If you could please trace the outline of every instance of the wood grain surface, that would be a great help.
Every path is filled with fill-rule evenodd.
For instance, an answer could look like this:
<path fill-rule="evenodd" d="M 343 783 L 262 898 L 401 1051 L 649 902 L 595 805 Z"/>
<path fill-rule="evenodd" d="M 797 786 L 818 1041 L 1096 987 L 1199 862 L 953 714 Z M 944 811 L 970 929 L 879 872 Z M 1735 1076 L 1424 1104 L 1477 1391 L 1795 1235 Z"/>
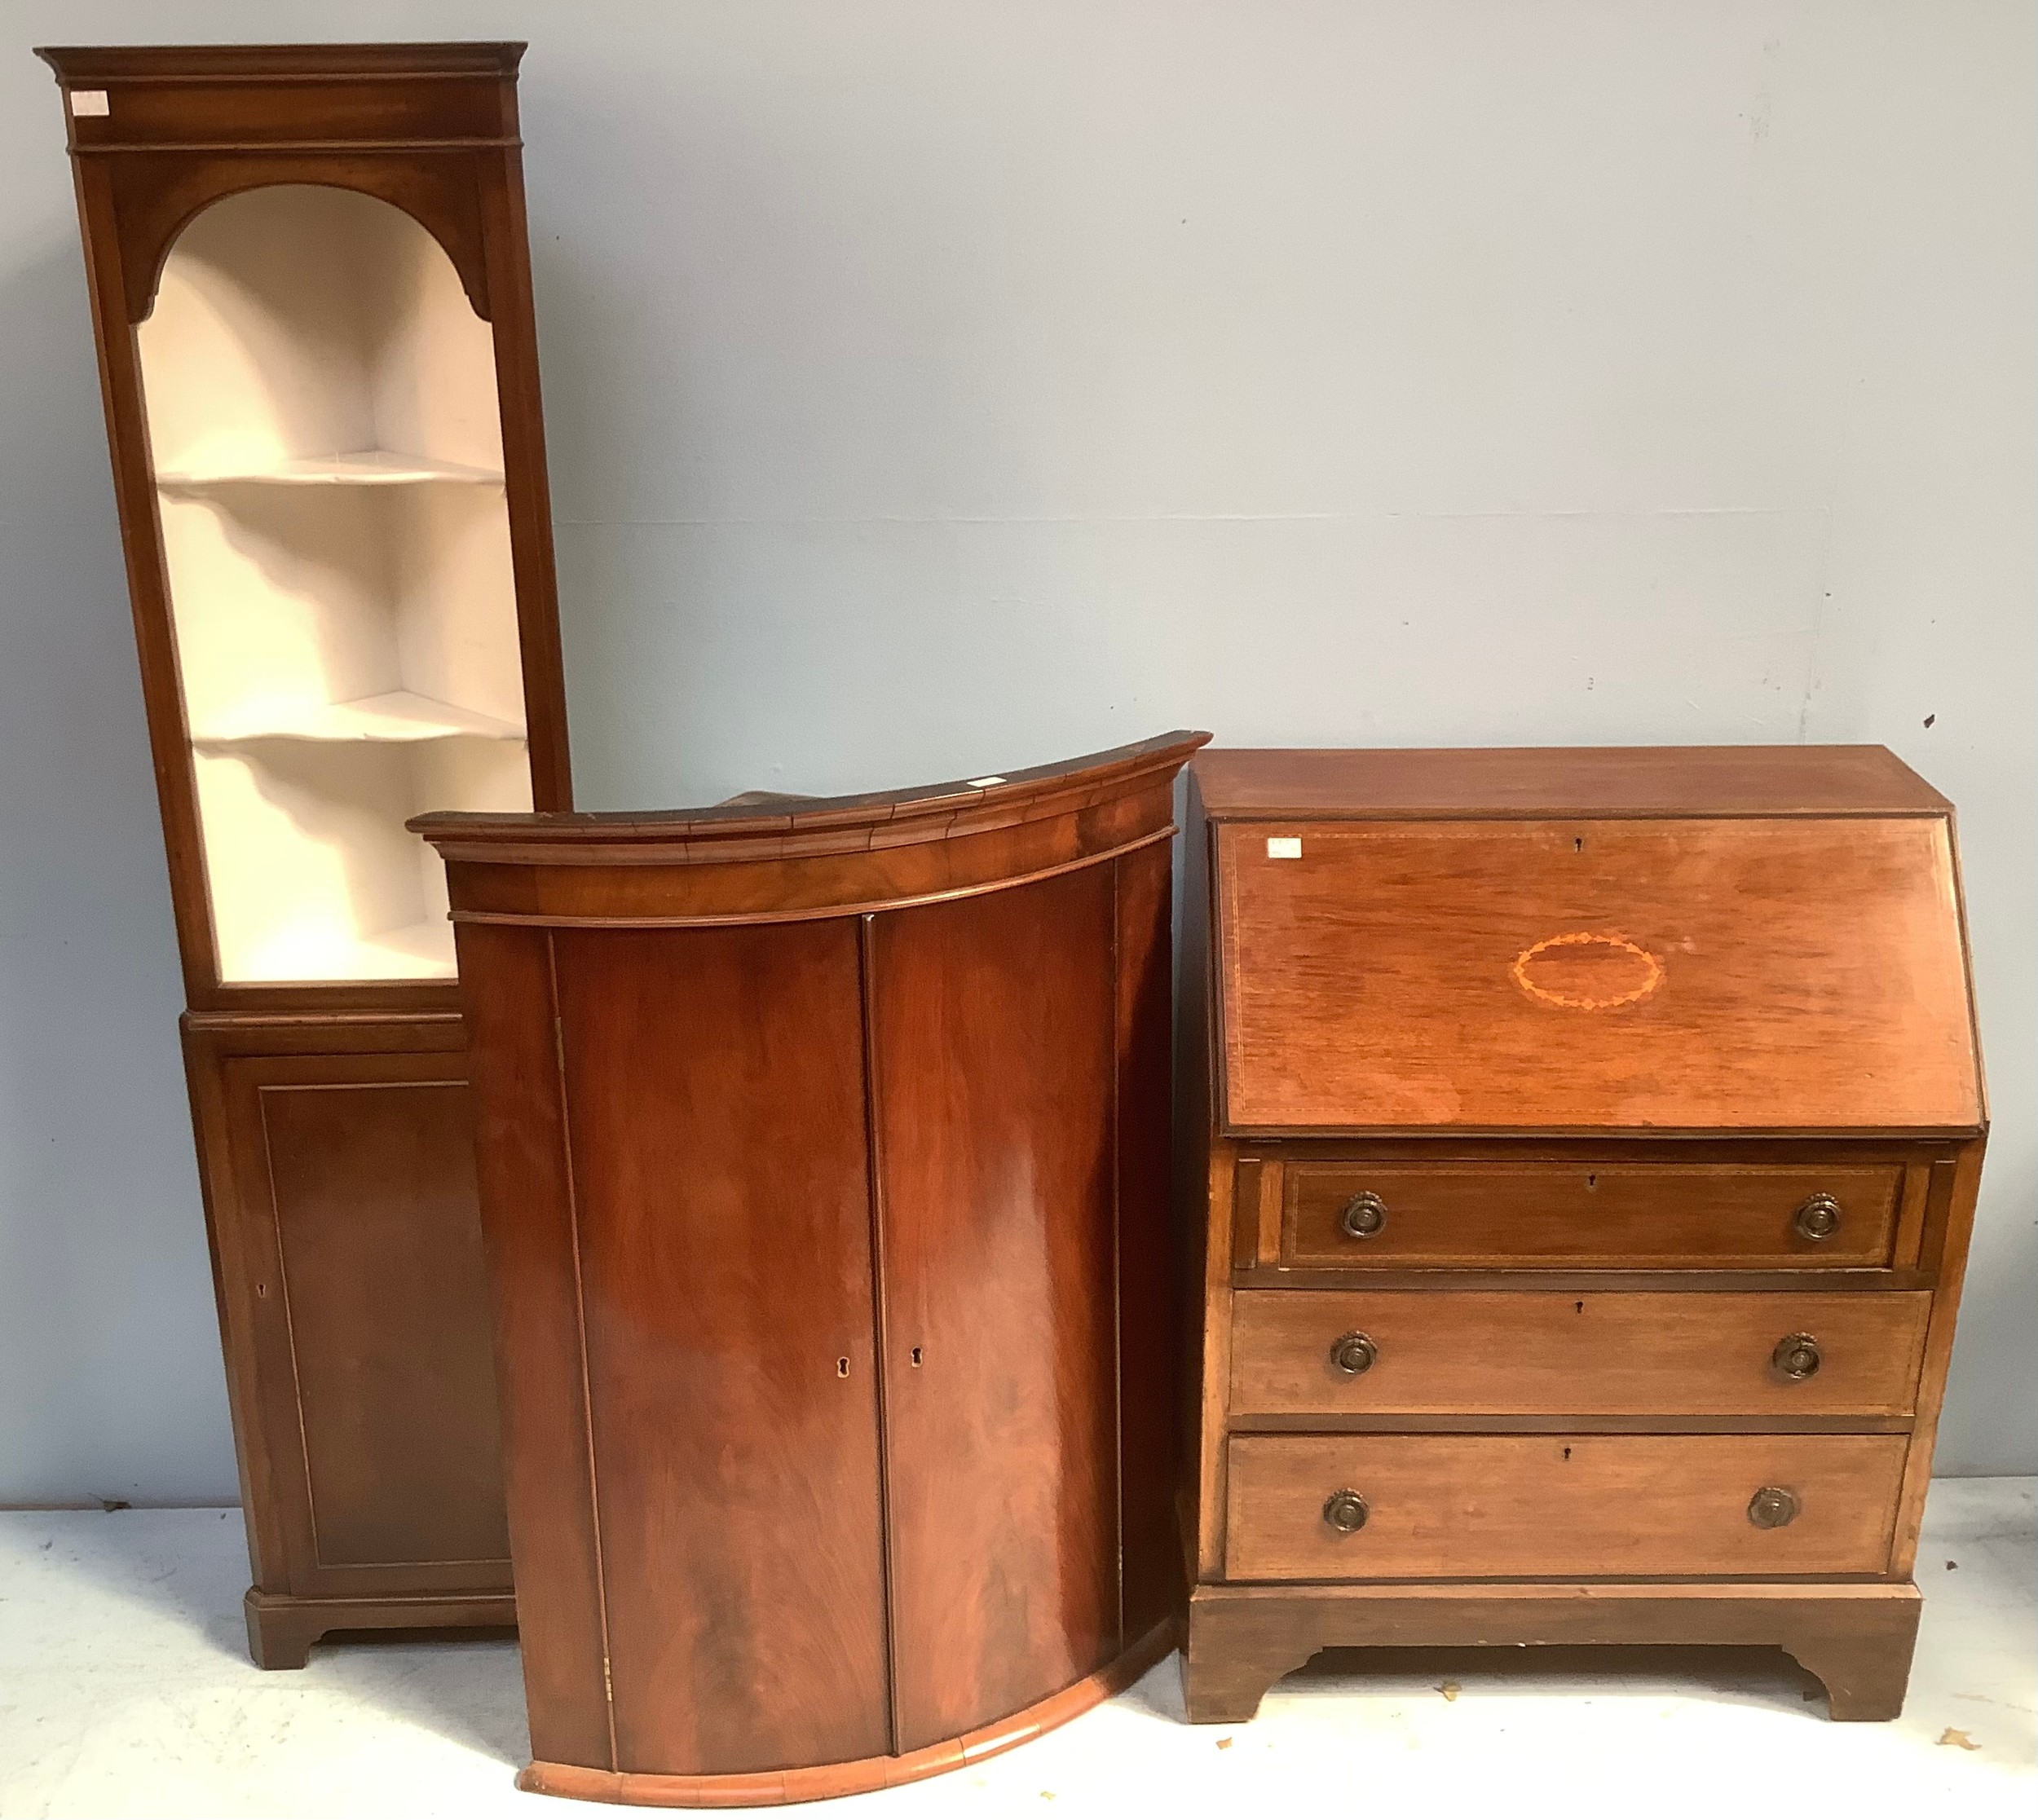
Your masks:
<path fill-rule="evenodd" d="M 1368 1648 L 1630 1645 L 1765 1645 L 1783 1648 L 1825 1686 L 1833 1720 L 1886 1721 L 1900 1714 L 1920 1617 L 1921 1595 L 1910 1584 L 1830 1582 L 1637 1584 L 1571 1581 L 1553 1584 L 1197 1587 L 1192 1597 L 1184 1675 L 1187 1713 L 1193 1723 L 1241 1722 L 1252 1718 L 1268 1686 L 1326 1646 Z"/>
<path fill-rule="evenodd" d="M 533 1752 L 545 1757 L 614 1765 L 615 1738 L 607 1693 L 607 1612 L 595 1499 L 578 1222 L 571 1173 L 551 941 L 546 931 L 475 927 L 456 928 L 461 979 L 484 984 L 469 994 L 466 1022 L 477 1111 L 477 1161 L 501 1412 L 522 1667 Z"/>
<path fill-rule="evenodd" d="M 1947 799 L 1881 746 L 1723 746 L 1720 747 L 1490 747 L 1451 749 L 1210 749 L 1194 760 L 1195 784 L 1207 815 L 1216 820 L 1283 818 L 1429 819 L 1462 814 L 1480 819 L 1563 817 L 1745 817 L 1943 815 L 1951 807 Z"/>
<path fill-rule="evenodd" d="M 1217 831 L 1226 1127 L 1234 1130 L 1973 1130 L 1983 1117 L 1948 829 L 1941 817 L 1819 818 L 1229 823 Z M 1268 840 L 1299 840 L 1299 858 L 1269 857 Z"/>
<path fill-rule="evenodd" d="M 704 1809 L 748 1808 L 818 1801 L 898 1787 L 971 1766 L 1031 1741 L 1128 1688 L 1176 1646 L 1176 1626 L 1172 1620 L 1156 1628 L 1098 1672 L 1030 1707 L 963 1734 L 902 1754 L 739 1775 L 658 1774 L 591 1769 L 571 1761 L 534 1761 L 518 1776 L 517 1787 L 529 1792 L 618 1805 Z"/>
<path fill-rule="evenodd" d="M 897 1751 L 911 1752 L 1034 1703 L 1098 1669 L 1119 1651 L 1113 1081 L 1116 1069 L 1113 870 L 1107 865 L 1009 891 L 872 919 L 870 995 L 884 1298 L 885 1395 Z"/>
<path fill-rule="evenodd" d="M 1903 1170 L 1900 1166 L 1439 1161 L 1432 1163 L 1295 1162 L 1286 1167 L 1280 1257 L 1285 1265 L 1373 1269 L 1405 1267 L 1877 1269 L 1890 1264 Z M 1838 1227 L 1823 1240 L 1806 1237 L 1793 1223 L 1799 1209 L 1817 1194 L 1828 1194 L 1839 1204 Z M 1379 1230 L 1363 1237 L 1347 1234 L 1339 1223 L 1348 1202 L 1363 1192 L 1378 1195 L 1385 1210 Z"/>
<path fill-rule="evenodd" d="M 891 910 L 959 898 L 1057 875 L 1167 840 L 1173 832 L 1173 777 L 1206 735 L 1180 732 L 1054 765 L 907 791 L 809 799 L 767 807 L 736 804 L 659 813 L 539 817 L 446 812 L 415 817 L 408 825 L 446 855 L 456 919 L 572 927 L 675 927 L 764 923 Z"/>
<path fill-rule="evenodd" d="M 1234 1296 L 1230 1397 L 1232 1415 L 1361 1413 L 1418 1417 L 1535 1414 L 1796 1417 L 1815 1415 L 1903 1415 L 1911 1412 L 1931 1298 L 1925 1293 L 1691 1293 L 1256 1290 Z M 1811 1376 L 1793 1379 L 1777 1369 L 1773 1356 L 1781 1340 L 1809 1335 L 1818 1358 Z M 1348 1334 L 1364 1334 L 1374 1351 L 1371 1364 L 1356 1373 L 1339 1368 L 1332 1351 Z"/>
<path fill-rule="evenodd" d="M 1542 1576 L 1874 1575 L 1886 1571 L 1908 1438 L 1899 1435 L 1577 1435 L 1235 1436 L 1229 1443 L 1226 1573 L 1230 1581 Z M 1749 1521 L 1749 1502 L 1763 1487 L 1783 1487 L 1800 1500 L 1801 1513 L 1785 1527 L 1763 1529 Z M 1353 1534 L 1339 1533 L 1325 1520 L 1325 1501 L 1348 1487 L 1367 1502 L 1368 1520 Z"/>
<path fill-rule="evenodd" d="M 256 1090 L 274 1200 L 280 1293 L 287 1312 L 317 1559 L 321 1567 L 436 1559 L 484 1566 L 498 1584 L 505 1580 L 509 1553 L 481 1239 L 476 1212 L 473 1104 L 465 1080 L 319 1082 L 276 1078 L 307 1071 L 303 1062 L 236 1064 L 269 1077 Z"/>
<path fill-rule="evenodd" d="M 1174 1514 L 1179 1452 L 1180 1307 L 1186 1284 L 1176 1241 L 1171 1175 L 1173 1112 L 1171 1073 L 1174 981 L 1171 938 L 1172 867 L 1169 846 L 1158 844 L 1115 862 L 1117 1348 L 1120 1470 L 1121 1634 L 1128 1643 L 1175 1619 L 1180 1598 L 1180 1546 Z"/>
<path fill-rule="evenodd" d="M 868 1190 L 856 926 L 841 919 L 777 931 L 573 932 L 555 936 L 559 1013 L 585 1314 L 586 1362 L 618 1761 L 634 1769 L 738 1773 L 871 1755 L 889 1748 Z"/>
<path fill-rule="evenodd" d="M 310 1595 L 505 1589 L 510 1584 L 509 1550 L 474 1172 L 473 1106 L 460 1055 L 373 1053 L 227 1058 L 223 1073 L 238 1188 L 226 1212 L 238 1226 L 232 1253 L 246 1271 L 262 1427 L 268 1435 L 290 1569 L 285 1586 Z"/>

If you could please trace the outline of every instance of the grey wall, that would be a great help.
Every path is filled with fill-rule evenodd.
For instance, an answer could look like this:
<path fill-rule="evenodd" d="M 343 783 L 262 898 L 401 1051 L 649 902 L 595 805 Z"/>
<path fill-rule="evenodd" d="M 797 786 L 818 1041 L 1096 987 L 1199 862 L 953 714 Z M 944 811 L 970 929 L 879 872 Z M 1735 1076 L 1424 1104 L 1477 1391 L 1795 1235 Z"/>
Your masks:
<path fill-rule="evenodd" d="M 1996 1123 L 1941 1461 L 1952 1472 L 2038 1471 L 2030 1315 L 2038 1292 L 2034 681 L 2035 39 L 2024 0 L 1640 7 L 1620 0 L 1189 4 L 725 0 L 717 4 L 218 4 L 194 0 L 13 0 L 0 17 L 0 1501 L 228 1499 L 235 1482 L 174 1027 L 180 1002 L 56 95 L 31 43 L 327 37 L 527 36 L 524 118 L 576 760 L 588 805 L 677 804 L 761 786 L 831 791 L 1017 767 L 1187 723 L 1241 744 L 1884 740 L 1958 800 Z"/>

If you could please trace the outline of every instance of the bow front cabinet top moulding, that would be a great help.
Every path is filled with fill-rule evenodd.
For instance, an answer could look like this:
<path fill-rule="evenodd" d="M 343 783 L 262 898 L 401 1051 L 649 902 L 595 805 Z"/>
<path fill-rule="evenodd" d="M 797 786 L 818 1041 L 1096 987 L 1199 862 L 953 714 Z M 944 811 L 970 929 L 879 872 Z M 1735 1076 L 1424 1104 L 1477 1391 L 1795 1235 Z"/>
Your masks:
<path fill-rule="evenodd" d="M 519 1624 L 534 1756 L 525 1787 L 611 1800 L 717 1805 L 809 1799 L 911 1780 L 1021 1743 L 1123 1686 L 1174 1644 L 1182 1566 L 1175 1507 L 1179 1364 L 1169 1229 L 1171 838 L 1175 778 L 1205 735 L 1180 733 L 1065 765 L 893 795 L 743 803 L 664 817 L 429 815 L 414 823 L 446 856 L 478 1095 L 482 1202 L 496 1318 Z"/>
<path fill-rule="evenodd" d="M 325 1628 L 510 1621 L 512 1610 L 461 1023 L 442 867 L 404 822 L 425 809 L 567 809 L 571 795 L 515 98 L 518 44 L 46 49 L 65 104 L 121 527 L 186 989 L 185 1043 L 255 1575 L 248 1615 L 257 1659 L 289 1664 Z"/>
<path fill-rule="evenodd" d="M 1910 1577 L 1983 1152 L 1984 1115 L 1949 804 L 1881 747 L 1206 753 L 1193 768 L 1186 924 L 1204 1025 L 1199 1125 L 1208 1152 L 1196 1553 L 1186 1659 L 1191 1718 L 1247 1718 L 1267 1685 L 1325 1646 L 1617 1642 L 1780 1644 L 1825 1682 L 1834 1717 L 1890 1717 L 1901 1705 L 1919 1605 Z"/>

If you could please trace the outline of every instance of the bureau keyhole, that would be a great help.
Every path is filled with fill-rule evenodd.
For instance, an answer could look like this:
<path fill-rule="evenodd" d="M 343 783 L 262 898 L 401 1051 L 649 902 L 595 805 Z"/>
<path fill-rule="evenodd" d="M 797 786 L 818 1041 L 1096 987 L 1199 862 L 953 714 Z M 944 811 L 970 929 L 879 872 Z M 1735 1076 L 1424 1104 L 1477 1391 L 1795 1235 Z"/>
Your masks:
<path fill-rule="evenodd" d="M 1585 1306 L 1583 1301 L 1579 1301 L 1575 1303 L 1575 1311 L 1581 1315 L 1584 1312 Z"/>
<path fill-rule="evenodd" d="M 845 1356 L 837 1358 L 837 1374 L 839 1378 L 847 1378 L 849 1373 L 849 1359 Z"/>
<path fill-rule="evenodd" d="M 922 1351 L 920 1347 L 915 1346 L 911 1350 L 910 1359 L 911 1364 L 915 1368 L 922 1364 Z"/>
<path fill-rule="evenodd" d="M 1572 1457 L 1572 1448 L 1567 1445 L 1563 1450 L 1563 1459 L 1568 1462 Z"/>
<path fill-rule="evenodd" d="M 1589 1191 L 1596 1190 L 1596 1173 L 1587 1174 L 1586 1184 Z"/>
<path fill-rule="evenodd" d="M 1576 837 L 1574 840 L 1574 853 L 1582 853 L 1585 843 L 1582 837 Z"/>

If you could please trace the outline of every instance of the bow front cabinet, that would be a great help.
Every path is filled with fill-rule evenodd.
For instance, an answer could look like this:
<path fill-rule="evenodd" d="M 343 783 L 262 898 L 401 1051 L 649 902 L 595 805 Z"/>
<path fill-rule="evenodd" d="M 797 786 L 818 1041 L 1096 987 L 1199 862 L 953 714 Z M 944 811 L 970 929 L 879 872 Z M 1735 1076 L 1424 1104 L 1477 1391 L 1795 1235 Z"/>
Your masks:
<path fill-rule="evenodd" d="M 534 1757 L 522 1785 L 546 1792 L 683 1805 L 797 1800 L 909 1780 L 1015 1744 L 1123 1686 L 1173 1645 L 1181 1562 L 1173 1506 L 1177 1372 L 1170 1266 L 1171 844 L 1175 776 L 1204 736 L 1180 734 L 1064 766 L 900 795 L 832 800 L 759 799 L 669 816 L 431 814 L 413 823 L 446 857 L 478 1099 L 481 1195 L 504 1411 L 510 1529 Z"/>

